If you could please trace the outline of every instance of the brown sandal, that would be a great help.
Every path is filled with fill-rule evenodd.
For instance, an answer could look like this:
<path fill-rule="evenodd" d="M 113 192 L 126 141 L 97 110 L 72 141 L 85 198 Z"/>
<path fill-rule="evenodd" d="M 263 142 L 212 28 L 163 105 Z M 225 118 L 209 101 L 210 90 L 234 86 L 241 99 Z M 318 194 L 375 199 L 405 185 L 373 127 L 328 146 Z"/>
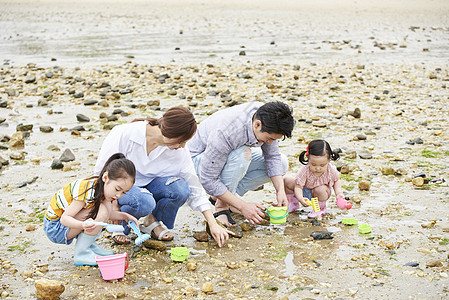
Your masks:
<path fill-rule="evenodd" d="M 122 232 L 113 232 L 112 234 L 112 238 L 116 244 L 125 245 L 130 243 L 130 238 L 127 236 Z M 120 241 L 118 237 L 120 237 L 123 236 L 127 238 L 128 239 L 124 241 Z"/>

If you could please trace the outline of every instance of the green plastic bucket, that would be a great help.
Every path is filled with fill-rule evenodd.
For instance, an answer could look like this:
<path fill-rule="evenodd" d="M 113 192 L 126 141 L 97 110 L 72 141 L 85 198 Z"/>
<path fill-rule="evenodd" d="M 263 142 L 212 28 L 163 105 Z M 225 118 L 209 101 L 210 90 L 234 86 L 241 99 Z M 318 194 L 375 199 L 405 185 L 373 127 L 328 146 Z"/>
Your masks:
<path fill-rule="evenodd" d="M 288 206 L 276 207 L 272 206 L 274 207 L 269 207 L 267 208 L 267 212 L 270 218 L 270 222 L 273 224 L 282 224 L 286 222 L 286 218 L 288 214 Z"/>
<path fill-rule="evenodd" d="M 173 247 L 175 248 L 171 248 L 171 256 L 170 256 L 173 261 L 181 262 L 184 261 L 188 258 L 189 253 L 189 249 L 185 247 Z"/>

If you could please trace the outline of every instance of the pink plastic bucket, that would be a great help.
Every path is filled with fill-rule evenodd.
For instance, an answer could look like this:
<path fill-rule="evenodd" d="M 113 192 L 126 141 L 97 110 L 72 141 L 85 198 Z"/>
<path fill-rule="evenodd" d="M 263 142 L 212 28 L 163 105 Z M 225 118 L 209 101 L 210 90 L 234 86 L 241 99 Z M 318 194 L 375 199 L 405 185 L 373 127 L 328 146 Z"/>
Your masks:
<path fill-rule="evenodd" d="M 110 256 L 94 257 L 99 267 L 102 276 L 104 280 L 111 280 L 123 278 L 125 270 L 129 267 L 129 259 L 127 253 L 111 255 Z"/>

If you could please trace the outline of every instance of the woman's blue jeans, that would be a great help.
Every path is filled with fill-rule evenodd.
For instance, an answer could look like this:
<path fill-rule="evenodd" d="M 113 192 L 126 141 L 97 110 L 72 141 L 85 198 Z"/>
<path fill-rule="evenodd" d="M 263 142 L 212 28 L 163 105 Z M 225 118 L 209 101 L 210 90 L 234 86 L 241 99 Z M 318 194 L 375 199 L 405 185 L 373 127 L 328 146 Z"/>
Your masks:
<path fill-rule="evenodd" d="M 267 174 L 262 149 L 258 147 L 251 148 L 246 146 L 242 146 L 229 153 L 225 166 L 224 166 L 220 175 L 220 179 L 230 192 L 242 196 L 247 192 L 255 189 L 265 183 L 271 181 Z M 197 174 L 199 174 L 199 167 L 202 155 L 202 153 L 192 158 Z M 288 160 L 285 155 L 281 154 L 281 159 L 284 172 L 285 174 L 288 169 Z M 245 159 L 244 152 L 248 147 L 251 151 L 251 160 Z"/>
<path fill-rule="evenodd" d="M 187 201 L 190 196 L 190 189 L 186 181 L 178 177 L 169 176 L 171 177 L 164 177 L 156 178 L 146 186 L 142 187 L 134 186 L 124 195 L 117 200 L 121 211 L 131 214 L 138 219 L 151 213 L 158 221 L 162 221 L 168 229 L 173 229 L 177 213 L 180 207 Z M 128 234 L 130 230 L 125 221 L 121 221 L 125 229 L 124 233 Z"/>

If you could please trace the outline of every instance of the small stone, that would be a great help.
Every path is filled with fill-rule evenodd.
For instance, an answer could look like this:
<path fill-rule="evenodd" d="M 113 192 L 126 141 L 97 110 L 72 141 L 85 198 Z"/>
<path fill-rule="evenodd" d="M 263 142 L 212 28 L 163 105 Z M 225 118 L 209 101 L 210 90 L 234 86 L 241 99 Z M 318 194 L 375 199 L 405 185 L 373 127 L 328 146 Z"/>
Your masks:
<path fill-rule="evenodd" d="M 333 239 L 333 235 L 332 237 L 333 232 L 323 231 L 315 231 L 310 234 L 310 235 L 314 240 L 331 239 Z"/>
<path fill-rule="evenodd" d="M 28 131 L 32 131 L 33 127 L 33 124 L 23 124 L 21 123 L 16 126 L 16 131 L 21 131 L 23 132 Z"/>
<path fill-rule="evenodd" d="M 359 157 L 363 159 L 372 159 L 372 154 L 368 153 L 359 153 Z"/>
<path fill-rule="evenodd" d="M 213 292 L 213 286 L 211 282 L 205 282 L 202 286 L 201 290 L 205 293 L 209 293 Z"/>
<path fill-rule="evenodd" d="M 12 135 L 10 140 L 9 140 L 8 144 L 10 148 L 14 148 L 23 149 L 25 144 L 23 132 L 17 132 Z"/>
<path fill-rule="evenodd" d="M 441 267 L 442 265 L 442 261 L 438 259 L 437 260 L 433 260 L 426 263 L 426 266 L 429 267 Z"/>
<path fill-rule="evenodd" d="M 37 229 L 35 225 L 29 224 L 27 224 L 26 229 L 26 231 L 35 231 Z"/>
<path fill-rule="evenodd" d="M 35 282 L 36 293 L 36 297 L 39 299 L 48 300 L 54 300 L 58 299 L 60 295 L 64 292 L 65 288 L 63 284 L 59 281 L 55 280 L 51 280 L 44 278 L 40 279 Z"/>
<path fill-rule="evenodd" d="M 197 263 L 195 261 L 191 261 L 189 260 L 186 265 L 187 270 L 191 271 L 195 271 L 197 268 Z"/>
<path fill-rule="evenodd" d="M 382 174 L 385 175 L 394 175 L 396 172 L 393 168 L 389 167 L 383 167 L 381 170 Z"/>
<path fill-rule="evenodd" d="M 156 240 L 150 239 L 148 239 L 143 242 L 143 244 L 144 246 L 150 249 L 153 249 L 159 251 L 165 251 L 167 248 L 166 244 L 164 242 Z"/>
<path fill-rule="evenodd" d="M 348 115 L 350 115 L 354 117 L 355 118 L 360 118 L 361 116 L 361 110 L 359 108 L 355 108 L 354 111 L 348 113 Z"/>
<path fill-rule="evenodd" d="M 82 114 L 77 114 L 76 117 L 78 122 L 90 122 L 90 118 Z"/>
<path fill-rule="evenodd" d="M 59 159 L 62 162 L 68 162 L 73 161 L 75 160 L 75 156 L 71 150 L 67 148 L 62 154 Z"/>
<path fill-rule="evenodd" d="M 416 186 L 420 187 L 424 185 L 425 179 L 421 177 L 416 177 L 412 179 L 412 184 Z"/>
<path fill-rule="evenodd" d="M 367 181 L 360 181 L 358 184 L 359 189 L 364 191 L 368 191 L 370 188 L 370 183 Z"/>
<path fill-rule="evenodd" d="M 150 106 L 160 106 L 160 100 L 151 100 L 147 102 L 147 105 Z"/>
<path fill-rule="evenodd" d="M 53 128 L 50 126 L 40 126 L 40 128 L 39 128 L 41 132 L 45 133 L 49 133 L 53 132 Z"/>
<path fill-rule="evenodd" d="M 362 134 L 357 134 L 355 138 L 355 140 L 366 140 L 367 139 L 366 135 Z"/>
<path fill-rule="evenodd" d="M 54 159 L 51 164 L 51 169 L 62 169 L 64 166 L 62 162 L 58 159 Z"/>
<path fill-rule="evenodd" d="M 206 231 L 203 231 L 199 232 L 195 232 L 193 236 L 197 241 L 202 242 L 207 242 L 209 238 L 208 239 L 208 235 Z"/>
<path fill-rule="evenodd" d="M 409 262 L 403 265 L 405 266 L 418 267 L 419 265 L 419 263 L 415 262 Z"/>
<path fill-rule="evenodd" d="M 29 76 L 25 78 L 24 82 L 28 84 L 36 82 L 36 77 L 34 76 Z"/>
<path fill-rule="evenodd" d="M 244 231 L 249 231 L 254 230 L 255 226 L 254 226 L 251 224 L 247 222 L 242 222 L 240 225 L 240 226 L 243 232 Z"/>

